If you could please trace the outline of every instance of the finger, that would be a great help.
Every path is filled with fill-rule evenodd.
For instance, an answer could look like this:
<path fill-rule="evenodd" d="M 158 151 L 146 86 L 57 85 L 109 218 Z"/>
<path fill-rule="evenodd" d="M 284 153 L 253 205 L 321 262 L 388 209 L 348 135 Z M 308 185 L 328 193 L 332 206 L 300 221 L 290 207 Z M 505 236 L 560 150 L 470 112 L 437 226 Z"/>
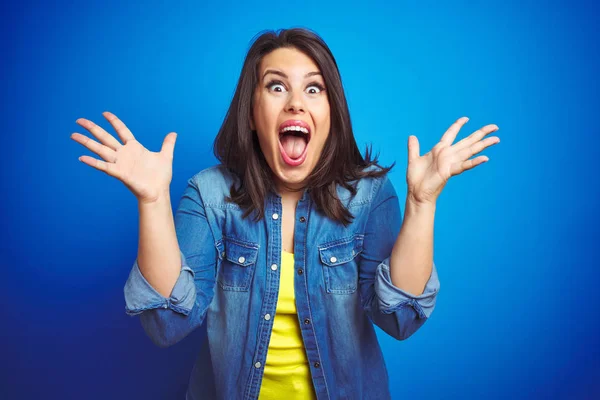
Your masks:
<path fill-rule="evenodd" d="M 493 136 L 477 142 L 468 147 L 464 148 L 458 152 L 459 159 L 466 160 L 485 149 L 486 148 L 491 146 L 500 142 L 500 138 Z"/>
<path fill-rule="evenodd" d="M 453 123 L 443 135 L 440 141 L 450 146 L 455 139 L 457 135 L 460 130 L 469 119 L 468 117 L 461 117 Z"/>
<path fill-rule="evenodd" d="M 112 163 L 108 163 L 94 158 L 89 156 L 85 156 L 78 157 L 80 161 L 97 169 L 106 173 L 111 176 L 118 178 L 118 171 L 116 168 L 116 164 Z"/>
<path fill-rule="evenodd" d="M 460 151 L 461 150 L 472 145 L 472 144 L 481 140 L 485 136 L 499 129 L 497 125 L 493 124 L 489 124 L 477 130 L 467 137 L 456 143 L 453 147 Z"/>
<path fill-rule="evenodd" d="M 109 162 L 116 162 L 116 151 L 95 141 L 88 137 L 83 135 L 76 132 L 71 135 L 71 137 L 73 140 L 81 144 L 104 159 Z"/>
<path fill-rule="evenodd" d="M 161 149 L 161 153 L 163 153 L 171 158 L 173 158 L 174 149 L 177 136 L 177 133 L 173 132 L 170 132 L 165 138 Z"/>
<path fill-rule="evenodd" d="M 458 175 L 463 172 L 471 169 L 482 163 L 486 162 L 490 159 L 485 156 L 480 156 L 478 157 L 453 164 L 451 171 L 452 176 Z"/>
<path fill-rule="evenodd" d="M 109 121 L 121 139 L 125 145 L 129 140 L 135 140 L 134 136 L 124 123 L 113 114 L 107 111 L 103 112 L 103 116 Z"/>
<path fill-rule="evenodd" d="M 108 133 L 101 127 L 89 120 L 82 118 L 76 119 L 76 123 L 86 129 L 102 143 L 115 151 L 123 145 L 114 137 Z"/>
<path fill-rule="evenodd" d="M 410 162 L 420 157 L 420 146 L 417 137 L 413 135 L 410 135 L 408 141 L 408 161 Z"/>

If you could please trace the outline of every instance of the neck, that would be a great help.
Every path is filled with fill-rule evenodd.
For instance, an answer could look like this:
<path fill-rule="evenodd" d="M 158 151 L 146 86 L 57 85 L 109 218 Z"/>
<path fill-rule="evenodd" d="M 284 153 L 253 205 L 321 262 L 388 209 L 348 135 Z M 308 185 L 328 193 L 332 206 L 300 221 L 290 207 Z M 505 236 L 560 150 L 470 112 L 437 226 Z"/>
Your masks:
<path fill-rule="evenodd" d="M 283 202 L 296 204 L 302 197 L 304 193 L 304 188 L 303 190 L 300 186 L 293 188 L 297 190 L 291 190 L 285 187 L 279 180 L 276 184 L 276 188 L 277 192 L 281 197 Z"/>

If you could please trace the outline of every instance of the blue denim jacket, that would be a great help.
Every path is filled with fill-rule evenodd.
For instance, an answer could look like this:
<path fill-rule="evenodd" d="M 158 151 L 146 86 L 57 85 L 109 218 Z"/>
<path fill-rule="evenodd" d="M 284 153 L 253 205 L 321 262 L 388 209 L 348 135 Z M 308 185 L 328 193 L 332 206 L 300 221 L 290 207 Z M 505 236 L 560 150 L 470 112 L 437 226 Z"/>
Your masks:
<path fill-rule="evenodd" d="M 190 377 L 186 399 L 256 399 L 259 393 L 277 302 L 280 276 L 282 200 L 274 191 L 265 200 L 265 218 L 255 223 L 251 217 L 242 220 L 243 209 L 224 200 L 236 178 L 221 164 L 199 172 L 189 180 L 175 215 L 176 234 L 181 252 L 181 272 L 170 297 L 164 298 L 144 279 L 135 260 L 124 289 L 127 315 L 139 315 L 144 329 L 155 344 L 163 348 L 175 344 L 206 321 L 208 344 L 200 353 Z M 305 191 L 297 205 L 294 230 L 295 296 L 299 323 L 317 399 L 389 399 L 389 378 L 373 324 L 398 340 L 405 340 L 421 327 L 433 311 L 440 286 L 435 265 L 423 293 L 417 296 L 395 287 L 390 280 L 389 263 L 392 249 L 400 229 L 402 218 L 397 195 L 391 182 L 387 177 L 358 180 L 356 195 L 352 198 L 346 189 L 338 186 L 338 196 L 356 218 L 346 227 L 331 220 L 316 209 L 309 192 Z"/>

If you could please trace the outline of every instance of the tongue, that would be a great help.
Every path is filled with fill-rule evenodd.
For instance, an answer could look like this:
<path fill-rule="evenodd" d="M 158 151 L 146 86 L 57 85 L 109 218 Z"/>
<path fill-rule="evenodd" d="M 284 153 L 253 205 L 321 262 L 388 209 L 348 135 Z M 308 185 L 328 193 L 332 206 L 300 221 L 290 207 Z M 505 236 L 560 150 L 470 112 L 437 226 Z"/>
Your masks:
<path fill-rule="evenodd" d="M 285 134 L 280 140 L 283 148 L 286 153 L 291 159 L 295 159 L 299 158 L 304 151 L 307 144 L 304 138 Z"/>

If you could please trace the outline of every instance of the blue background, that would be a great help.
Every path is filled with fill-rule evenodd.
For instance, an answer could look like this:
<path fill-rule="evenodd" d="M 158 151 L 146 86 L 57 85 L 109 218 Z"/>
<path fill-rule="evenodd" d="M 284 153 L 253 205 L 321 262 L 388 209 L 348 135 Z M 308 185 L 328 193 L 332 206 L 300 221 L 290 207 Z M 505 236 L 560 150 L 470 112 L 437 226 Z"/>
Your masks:
<path fill-rule="evenodd" d="M 165 2 L 126 4 L 115 1 L 1 5 L 2 95 L 2 261 L 1 397 L 5 399 L 62 398 L 160 399 L 182 398 L 203 331 L 198 330 L 173 347 L 164 350 L 152 345 L 137 319 L 124 314 L 123 287 L 137 253 L 138 217 L 136 199 L 121 182 L 77 160 L 82 154 L 97 156 L 69 138 L 73 131 L 91 135 L 74 122 L 82 116 L 115 133 L 100 113 L 109 110 L 122 119 L 149 150 L 159 151 L 166 133 L 178 132 L 171 192 L 175 208 L 190 176 L 215 163 L 211 145 L 229 105 L 251 38 L 262 30 L 299 26 L 312 28 L 326 40 L 339 64 L 359 147 L 372 142 L 385 165 L 398 162 L 391 175 L 404 207 L 408 135 L 418 136 L 422 154 L 430 150 L 453 121 L 464 115 L 471 118 L 456 140 L 491 122 L 499 125 L 500 143 L 481 152 L 491 160 L 450 180 L 439 198 L 435 223 L 434 255 L 441 283 L 437 306 L 430 320 L 409 341 L 395 341 L 378 330 L 392 382 L 393 399 L 484 398 L 590 398 L 600 395 L 600 356 L 598 242 L 599 61 L 597 6 L 577 1 L 437 2 L 425 1 L 366 7 L 345 2 L 198 5 L 195 1 L 172 7 Z"/>

